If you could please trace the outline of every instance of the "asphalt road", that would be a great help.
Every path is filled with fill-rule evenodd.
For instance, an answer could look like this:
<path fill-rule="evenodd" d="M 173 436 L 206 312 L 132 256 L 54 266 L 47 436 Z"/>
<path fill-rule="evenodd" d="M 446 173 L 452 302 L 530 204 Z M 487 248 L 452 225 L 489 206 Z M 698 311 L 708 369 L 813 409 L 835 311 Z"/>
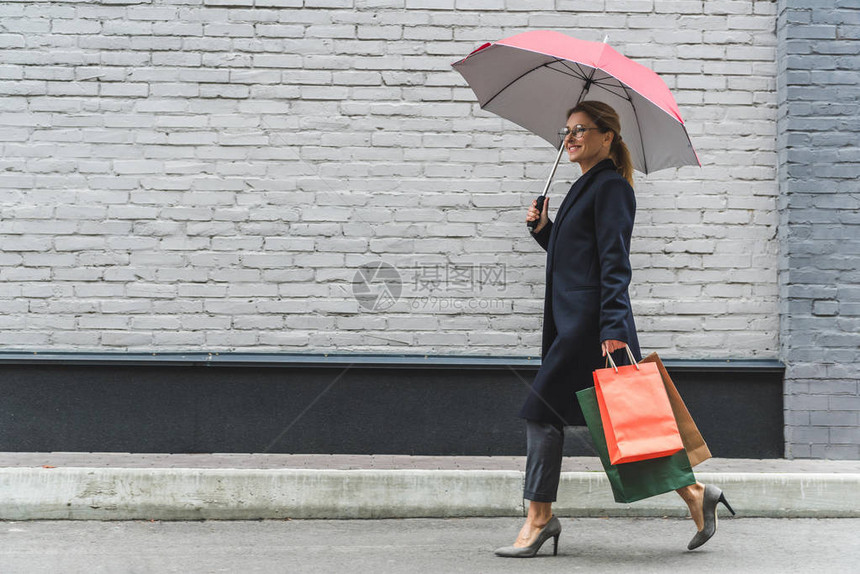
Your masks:
<path fill-rule="evenodd" d="M 629 518 L 564 519 L 558 556 L 552 556 L 551 540 L 535 559 L 504 559 L 493 556 L 493 548 L 512 543 L 521 519 L 505 518 L 471 519 L 332 520 L 157 522 L 82 522 L 68 521 L 0 522 L 0 570 L 3 574 L 74 573 L 326 573 L 507 573 L 600 572 L 775 573 L 798 572 L 822 574 L 857 572 L 860 561 L 860 519 L 720 519 L 717 535 L 700 549 L 689 553 L 685 548 L 695 529 L 690 520 Z"/>

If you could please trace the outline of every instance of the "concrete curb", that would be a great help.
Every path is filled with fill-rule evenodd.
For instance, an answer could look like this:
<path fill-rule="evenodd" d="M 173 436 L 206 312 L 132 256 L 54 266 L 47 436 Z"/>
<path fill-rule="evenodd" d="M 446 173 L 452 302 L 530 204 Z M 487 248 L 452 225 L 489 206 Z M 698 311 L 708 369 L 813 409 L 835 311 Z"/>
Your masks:
<path fill-rule="evenodd" d="M 12 468 L 0 468 L 0 520 L 72 519 L 77 520 L 157 520 L 326 518 L 335 519 L 374 518 L 523 516 L 524 508 L 522 497 L 523 472 L 506 470 L 364 470 L 154 468 Z M 860 517 L 860 473 L 698 473 L 699 481 L 721 486 L 740 517 Z M 560 516 L 686 516 L 686 507 L 675 494 L 669 493 L 632 504 L 614 503 L 606 476 L 600 472 L 564 472 L 554 512 Z"/>

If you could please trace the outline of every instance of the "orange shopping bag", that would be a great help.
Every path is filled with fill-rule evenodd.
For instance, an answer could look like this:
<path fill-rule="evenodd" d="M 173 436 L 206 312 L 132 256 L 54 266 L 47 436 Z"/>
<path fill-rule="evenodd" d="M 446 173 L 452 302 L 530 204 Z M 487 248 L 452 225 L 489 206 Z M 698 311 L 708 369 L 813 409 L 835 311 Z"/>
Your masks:
<path fill-rule="evenodd" d="M 684 448 L 679 431 L 663 381 L 656 364 L 652 363 L 636 363 L 629 348 L 625 347 L 632 363 L 628 366 L 617 367 L 611 357 L 607 355 L 612 368 L 594 370 L 593 375 L 601 418 L 604 429 L 611 464 L 618 464 L 668 456 Z"/>

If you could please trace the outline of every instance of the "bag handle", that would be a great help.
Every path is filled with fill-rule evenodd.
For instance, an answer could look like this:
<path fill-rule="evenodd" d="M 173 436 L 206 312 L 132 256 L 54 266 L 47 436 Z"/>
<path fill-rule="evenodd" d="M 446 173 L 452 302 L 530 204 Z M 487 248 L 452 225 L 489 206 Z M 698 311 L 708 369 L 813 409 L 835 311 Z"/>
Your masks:
<path fill-rule="evenodd" d="M 640 368 L 633 355 L 628 345 L 625 344 L 624 348 L 626 349 L 631 364 L 634 365 L 637 371 L 641 369 Z M 618 372 L 618 368 L 615 363 L 611 355 L 611 353 L 607 353 L 606 355 L 607 361 L 605 362 L 610 363 L 616 373 Z M 606 368 L 606 363 L 604 367 Z"/>

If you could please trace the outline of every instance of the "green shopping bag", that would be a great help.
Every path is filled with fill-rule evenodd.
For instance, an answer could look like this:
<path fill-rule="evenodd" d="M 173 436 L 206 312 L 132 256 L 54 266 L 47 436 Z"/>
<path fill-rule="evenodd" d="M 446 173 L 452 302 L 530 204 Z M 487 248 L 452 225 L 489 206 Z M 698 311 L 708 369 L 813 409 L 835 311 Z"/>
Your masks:
<path fill-rule="evenodd" d="M 615 501 L 621 503 L 630 503 L 684 487 L 696 482 L 687 454 L 683 449 L 670 456 L 614 465 L 610 464 L 608 450 L 600 415 L 595 388 L 591 387 L 576 393 L 578 399 L 597 452 L 610 482 Z"/>

